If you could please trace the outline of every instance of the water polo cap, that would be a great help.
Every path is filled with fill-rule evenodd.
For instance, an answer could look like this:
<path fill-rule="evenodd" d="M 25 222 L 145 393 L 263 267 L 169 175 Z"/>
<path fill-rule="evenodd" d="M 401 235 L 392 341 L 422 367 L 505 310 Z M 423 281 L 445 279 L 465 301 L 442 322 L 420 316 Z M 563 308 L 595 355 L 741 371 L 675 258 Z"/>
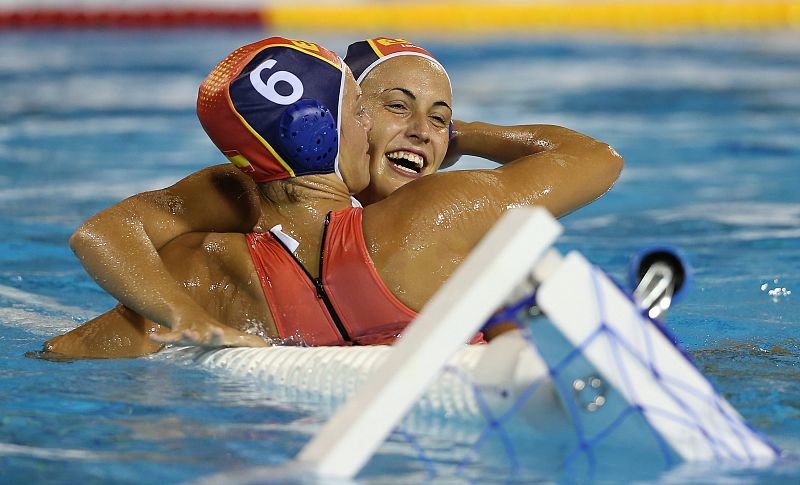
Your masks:
<path fill-rule="evenodd" d="M 273 37 L 237 49 L 215 67 L 200 86 L 197 104 L 198 117 L 209 137 L 228 159 L 257 182 L 264 182 L 303 175 L 338 173 L 341 106 L 346 72 L 342 61 L 337 55 L 314 43 Z"/>
<path fill-rule="evenodd" d="M 428 59 L 440 67 L 447 77 L 449 82 L 452 96 L 452 86 L 449 75 L 443 65 L 424 49 L 404 39 L 394 38 L 378 37 L 353 43 L 348 48 L 344 61 L 350 68 L 358 84 L 375 68 L 382 63 L 395 57 L 404 56 L 416 56 Z M 449 127 L 449 136 L 452 140 L 452 120 Z"/>
<path fill-rule="evenodd" d="M 349 47 L 344 61 L 350 67 L 356 80 L 360 84 L 368 73 L 383 62 L 395 57 L 408 55 L 422 57 L 430 60 L 439 66 L 445 73 L 449 80 L 449 76 L 443 66 L 426 50 L 404 39 L 378 37 L 353 43 Z"/>

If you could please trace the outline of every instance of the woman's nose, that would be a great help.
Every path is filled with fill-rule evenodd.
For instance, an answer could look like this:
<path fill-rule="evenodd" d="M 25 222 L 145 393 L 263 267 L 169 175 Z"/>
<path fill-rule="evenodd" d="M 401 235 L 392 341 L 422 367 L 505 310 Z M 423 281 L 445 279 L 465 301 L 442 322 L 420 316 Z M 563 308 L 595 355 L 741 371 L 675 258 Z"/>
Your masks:
<path fill-rule="evenodd" d="M 426 113 L 419 113 L 415 113 L 409 120 L 409 124 L 407 134 L 410 138 L 417 138 L 422 143 L 428 143 L 431 138 L 431 132 Z"/>

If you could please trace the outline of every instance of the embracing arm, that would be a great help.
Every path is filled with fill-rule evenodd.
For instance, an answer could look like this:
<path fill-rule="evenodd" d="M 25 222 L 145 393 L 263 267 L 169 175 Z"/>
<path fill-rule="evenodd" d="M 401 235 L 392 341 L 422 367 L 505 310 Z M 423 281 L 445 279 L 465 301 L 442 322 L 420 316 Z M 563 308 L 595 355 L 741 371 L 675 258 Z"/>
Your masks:
<path fill-rule="evenodd" d="M 442 167 L 452 166 L 462 155 L 476 156 L 504 165 L 513 163 L 519 167 L 508 171 L 515 173 L 532 170 L 543 170 L 539 179 L 552 181 L 548 196 L 542 197 L 540 203 L 546 206 L 558 217 L 580 208 L 608 191 L 619 176 L 624 160 L 609 146 L 592 138 L 564 127 L 552 125 L 534 125 L 502 126 L 479 122 L 465 122 L 456 120 L 454 124 L 453 137 Z"/>
<path fill-rule="evenodd" d="M 184 328 L 193 321 L 216 323 L 183 289 L 171 275 L 159 256 L 158 250 L 177 236 L 195 231 L 238 232 L 250 232 L 256 224 L 260 215 L 257 190 L 252 180 L 230 165 L 221 165 L 204 169 L 165 189 L 135 195 L 97 214 L 80 226 L 70 239 L 70 245 L 88 273 L 107 291 L 127 307 L 147 318 L 176 330 Z"/>
<path fill-rule="evenodd" d="M 585 135 L 557 126 L 540 125 L 529 128 L 531 136 L 528 143 L 539 147 L 494 170 L 460 170 L 436 173 L 405 185 L 383 200 L 364 208 L 363 229 L 371 255 L 381 277 L 393 293 L 412 309 L 421 308 L 507 209 L 520 206 L 543 206 L 558 218 L 604 195 L 618 178 L 623 165 L 623 159 L 608 145 Z M 513 157 L 520 147 L 501 148 L 494 149 Z"/>
<path fill-rule="evenodd" d="M 512 194 L 509 203 L 514 203 L 514 198 L 527 196 L 530 204 L 545 206 L 555 217 L 561 217 L 595 200 L 608 192 L 619 177 L 624 165 L 623 158 L 609 145 L 588 136 L 563 127 L 551 125 L 532 125 L 524 128 L 530 129 L 528 142 L 541 148 L 514 160 L 496 170 L 502 184 Z"/>
<path fill-rule="evenodd" d="M 547 148 L 535 133 L 539 125 L 502 126 L 483 122 L 469 122 L 454 120 L 453 125 L 452 137 L 444 160 L 439 168 L 446 168 L 455 164 L 461 156 L 468 155 L 480 157 L 503 165 L 524 156 L 529 155 L 542 151 Z"/>

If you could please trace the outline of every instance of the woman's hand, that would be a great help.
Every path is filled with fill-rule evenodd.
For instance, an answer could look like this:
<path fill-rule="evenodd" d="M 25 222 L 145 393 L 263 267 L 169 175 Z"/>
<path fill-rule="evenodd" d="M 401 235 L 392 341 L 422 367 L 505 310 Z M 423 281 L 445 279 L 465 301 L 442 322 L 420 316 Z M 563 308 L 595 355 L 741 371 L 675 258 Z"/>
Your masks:
<path fill-rule="evenodd" d="M 453 126 L 450 140 L 447 151 L 443 160 L 439 167 L 439 169 L 447 168 L 453 165 L 465 154 L 461 146 L 462 142 L 462 129 L 464 122 L 457 120 L 453 120 Z"/>
<path fill-rule="evenodd" d="M 218 322 L 201 314 L 193 318 L 183 318 L 181 323 L 168 332 L 150 333 L 150 340 L 162 344 L 170 344 L 211 348 L 224 347 L 267 347 L 272 346 L 259 336 L 248 334 L 233 328 L 225 326 Z"/>

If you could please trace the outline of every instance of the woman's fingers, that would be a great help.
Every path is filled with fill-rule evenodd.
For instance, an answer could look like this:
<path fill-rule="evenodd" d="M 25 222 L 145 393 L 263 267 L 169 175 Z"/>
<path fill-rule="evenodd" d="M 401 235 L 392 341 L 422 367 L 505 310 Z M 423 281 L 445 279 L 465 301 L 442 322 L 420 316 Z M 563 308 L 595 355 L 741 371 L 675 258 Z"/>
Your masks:
<path fill-rule="evenodd" d="M 151 340 L 163 344 L 207 347 L 211 348 L 222 347 L 266 347 L 270 345 L 259 337 L 254 335 L 247 334 L 231 328 L 211 327 L 210 326 L 203 329 L 189 328 L 163 333 L 154 333 L 150 335 Z"/>
<path fill-rule="evenodd" d="M 150 339 L 157 343 L 166 344 L 191 346 L 198 345 L 204 346 L 203 343 L 205 339 L 201 337 L 198 333 L 188 329 L 162 333 L 154 333 L 150 335 Z"/>
<path fill-rule="evenodd" d="M 260 337 L 255 335 L 247 334 L 231 328 L 215 328 L 215 338 L 220 346 L 245 347 L 267 347 L 271 346 L 270 344 Z"/>

